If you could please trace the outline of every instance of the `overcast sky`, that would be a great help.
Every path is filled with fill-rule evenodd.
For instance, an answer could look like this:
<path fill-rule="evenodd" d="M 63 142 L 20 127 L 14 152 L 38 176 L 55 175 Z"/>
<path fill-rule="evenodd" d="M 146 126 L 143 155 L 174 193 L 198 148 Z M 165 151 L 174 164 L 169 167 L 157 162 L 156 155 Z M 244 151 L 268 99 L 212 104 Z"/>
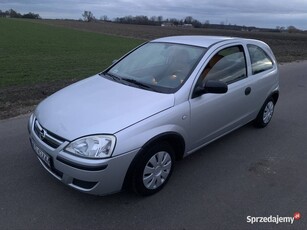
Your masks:
<path fill-rule="evenodd" d="M 52 0 L 0 0 L 0 9 L 3 10 L 13 9 L 21 13 L 26 13 L 31 12 L 38 13 L 43 18 L 55 18 L 64 19 L 62 18 L 77 19 L 82 18 L 82 14 L 84 10 L 91 11 L 97 19 L 106 14 L 109 19 L 131 15 L 162 16 L 165 18 L 173 18 L 182 19 L 189 15 L 202 22 L 208 20 L 212 23 L 220 24 L 221 22 L 241 25 L 274 28 L 277 26 L 287 26 L 292 25 L 300 29 L 307 30 L 307 0 L 212 0 L 145 0 Z"/>

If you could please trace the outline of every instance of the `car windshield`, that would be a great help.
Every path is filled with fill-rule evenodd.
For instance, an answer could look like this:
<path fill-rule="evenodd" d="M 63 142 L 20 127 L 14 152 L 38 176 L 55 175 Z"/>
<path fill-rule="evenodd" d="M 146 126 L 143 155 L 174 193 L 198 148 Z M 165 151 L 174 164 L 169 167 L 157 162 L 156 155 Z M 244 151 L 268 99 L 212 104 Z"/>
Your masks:
<path fill-rule="evenodd" d="M 128 55 L 117 63 L 104 74 L 119 82 L 129 84 L 146 89 L 166 93 L 172 93 L 178 90 L 187 79 L 200 60 L 207 48 L 179 44 L 151 42 L 140 47 Z"/>

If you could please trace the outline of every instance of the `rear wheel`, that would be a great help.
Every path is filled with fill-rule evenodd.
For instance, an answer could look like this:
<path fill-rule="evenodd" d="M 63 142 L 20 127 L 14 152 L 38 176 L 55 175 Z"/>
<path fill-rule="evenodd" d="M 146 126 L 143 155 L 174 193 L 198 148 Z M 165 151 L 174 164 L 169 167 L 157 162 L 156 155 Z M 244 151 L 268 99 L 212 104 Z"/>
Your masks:
<path fill-rule="evenodd" d="M 167 143 L 163 142 L 164 143 L 158 143 L 152 146 L 145 150 L 140 156 L 136 164 L 132 177 L 132 184 L 134 189 L 137 193 L 145 196 L 147 195 L 151 195 L 161 190 L 165 186 L 171 175 L 173 169 L 174 163 L 174 152 L 171 146 Z"/>
<path fill-rule="evenodd" d="M 275 106 L 275 102 L 273 98 L 271 97 L 269 98 L 268 98 L 262 107 L 256 119 L 255 120 L 255 126 L 261 128 L 263 128 L 267 126 L 271 120 L 273 115 Z"/>

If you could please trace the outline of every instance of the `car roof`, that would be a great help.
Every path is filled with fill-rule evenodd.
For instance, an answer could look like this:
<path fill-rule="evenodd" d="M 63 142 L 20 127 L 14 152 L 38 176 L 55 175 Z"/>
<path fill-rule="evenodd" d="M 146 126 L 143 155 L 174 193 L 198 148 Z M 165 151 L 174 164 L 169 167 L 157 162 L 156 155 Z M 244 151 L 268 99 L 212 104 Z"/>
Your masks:
<path fill-rule="evenodd" d="M 167 37 L 156 39 L 150 42 L 162 42 L 173 43 L 190 45 L 203 47 L 207 47 L 206 48 L 216 43 L 222 42 L 223 41 L 234 40 L 238 40 L 238 38 L 231 37 L 217 36 L 170 36 L 172 37 Z"/>

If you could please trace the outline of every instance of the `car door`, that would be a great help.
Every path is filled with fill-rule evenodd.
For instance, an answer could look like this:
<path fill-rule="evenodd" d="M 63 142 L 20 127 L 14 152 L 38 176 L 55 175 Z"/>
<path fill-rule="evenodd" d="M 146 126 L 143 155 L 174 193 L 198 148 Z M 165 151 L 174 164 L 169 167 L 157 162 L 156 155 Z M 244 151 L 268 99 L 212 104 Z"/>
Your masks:
<path fill-rule="evenodd" d="M 250 94 L 251 90 L 250 85 L 250 80 L 247 76 L 247 66 L 245 51 L 243 46 L 238 44 L 224 47 L 216 50 L 207 63 L 205 67 L 200 75 L 194 88 L 208 80 L 215 80 L 225 82 L 228 86 L 228 91 L 224 94 L 215 94 L 207 93 L 200 96 L 193 96 L 190 100 L 190 109 L 191 117 L 190 136 L 191 150 L 195 149 L 244 124 L 249 121 L 252 108 L 250 104 Z"/>

